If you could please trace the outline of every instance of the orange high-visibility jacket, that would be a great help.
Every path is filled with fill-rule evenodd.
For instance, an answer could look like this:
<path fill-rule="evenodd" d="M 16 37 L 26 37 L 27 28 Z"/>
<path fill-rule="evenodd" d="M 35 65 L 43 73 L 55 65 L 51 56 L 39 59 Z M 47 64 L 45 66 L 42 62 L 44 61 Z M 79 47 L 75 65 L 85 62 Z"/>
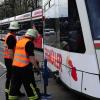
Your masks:
<path fill-rule="evenodd" d="M 6 43 L 6 42 L 8 38 L 8 37 L 12 35 L 15 39 L 16 41 L 16 36 L 14 34 L 10 33 L 8 33 L 5 38 L 4 45 L 4 58 L 9 59 L 13 58 L 12 57 L 12 56 L 9 49 L 8 48 L 7 44 Z M 14 50 L 13 49 L 13 51 L 14 51 Z"/>
<path fill-rule="evenodd" d="M 25 47 L 26 43 L 30 41 L 31 40 L 27 38 L 23 38 L 16 43 L 15 54 L 14 55 L 13 66 L 19 67 L 23 67 L 27 66 L 30 62 L 29 58 L 25 50 Z"/>

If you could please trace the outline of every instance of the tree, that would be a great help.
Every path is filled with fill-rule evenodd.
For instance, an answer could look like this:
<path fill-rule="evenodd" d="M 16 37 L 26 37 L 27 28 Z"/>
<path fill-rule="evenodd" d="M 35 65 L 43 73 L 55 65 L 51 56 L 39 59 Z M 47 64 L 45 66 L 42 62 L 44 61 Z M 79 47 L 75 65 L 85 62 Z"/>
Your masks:
<path fill-rule="evenodd" d="M 3 0 L 5 1 L 1 3 L 0 6 L 0 19 L 2 19 L 14 16 L 25 13 L 30 11 L 31 10 L 29 9 L 34 10 L 41 7 L 41 3 L 39 3 L 43 0 Z"/>

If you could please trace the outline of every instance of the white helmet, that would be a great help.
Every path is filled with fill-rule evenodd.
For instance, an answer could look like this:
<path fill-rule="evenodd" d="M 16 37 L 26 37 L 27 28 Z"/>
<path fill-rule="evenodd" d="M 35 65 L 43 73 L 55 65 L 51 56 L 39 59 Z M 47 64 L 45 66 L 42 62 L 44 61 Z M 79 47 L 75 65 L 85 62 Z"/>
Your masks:
<path fill-rule="evenodd" d="M 12 22 L 10 22 L 10 24 L 9 29 L 12 30 L 18 30 L 19 29 L 19 25 L 18 22 L 14 21 Z"/>
<path fill-rule="evenodd" d="M 25 36 L 29 36 L 35 38 L 37 37 L 38 33 L 39 32 L 35 29 L 28 29 L 25 35 Z"/>

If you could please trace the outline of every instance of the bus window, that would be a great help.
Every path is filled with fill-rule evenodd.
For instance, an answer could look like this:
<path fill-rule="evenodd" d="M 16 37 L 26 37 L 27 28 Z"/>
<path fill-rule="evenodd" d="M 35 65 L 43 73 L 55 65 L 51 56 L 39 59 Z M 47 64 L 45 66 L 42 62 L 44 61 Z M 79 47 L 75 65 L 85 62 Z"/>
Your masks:
<path fill-rule="evenodd" d="M 58 23 L 60 22 L 56 19 L 58 18 L 47 18 L 46 20 L 45 18 L 45 23 L 44 36 L 44 44 L 49 45 L 55 47 L 60 48 L 59 45 L 60 43 L 58 39 L 60 38 L 58 38 L 60 36 L 56 34 L 59 34 L 58 30 L 60 29 L 60 28 Z M 57 37 L 57 36 L 58 36 L 58 37 Z"/>
<path fill-rule="evenodd" d="M 91 31 L 93 38 L 94 39 L 99 39 L 100 41 L 100 0 L 85 0 L 88 14 L 90 23 L 91 30 L 92 32 Z"/>
<path fill-rule="evenodd" d="M 31 28 L 31 22 L 29 21 L 22 23 L 22 29 L 26 29 L 26 30 L 30 28 Z"/>
<path fill-rule="evenodd" d="M 66 50 L 71 52 L 84 53 L 85 51 L 85 47 L 82 30 L 79 17 L 77 9 L 76 2 L 75 0 L 69 0 L 68 5 L 68 19 L 67 17 L 63 18 L 60 18 L 60 37 L 61 49 Z"/>
<path fill-rule="evenodd" d="M 20 35 L 24 35 L 27 29 L 31 28 L 31 22 L 30 21 L 26 21 L 24 22 L 19 22 L 20 28 L 20 29 L 17 33 L 17 35 L 22 36 Z"/>
<path fill-rule="evenodd" d="M 43 33 L 43 20 L 41 19 L 36 19 L 38 20 L 34 20 L 33 19 L 32 24 L 34 24 L 36 29 L 38 30 L 39 34 L 41 34 L 42 37 Z"/>
<path fill-rule="evenodd" d="M 44 44 L 55 47 L 59 49 L 65 50 L 67 51 L 80 53 L 84 53 L 86 49 L 85 50 L 85 46 L 83 36 L 82 30 L 79 17 L 76 4 L 76 0 L 68 0 L 68 9 L 66 6 L 65 9 L 61 6 L 59 6 L 59 13 L 54 9 L 55 5 L 52 5 L 54 6 L 48 8 L 48 10 L 44 11 L 45 15 L 45 19 L 44 36 Z M 64 9 L 64 13 L 62 12 Z"/>

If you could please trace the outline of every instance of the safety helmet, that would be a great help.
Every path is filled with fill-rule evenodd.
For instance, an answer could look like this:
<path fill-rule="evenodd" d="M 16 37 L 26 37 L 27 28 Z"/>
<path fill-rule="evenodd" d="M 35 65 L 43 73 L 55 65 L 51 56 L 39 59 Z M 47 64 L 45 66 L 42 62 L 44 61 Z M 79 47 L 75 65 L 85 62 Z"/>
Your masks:
<path fill-rule="evenodd" d="M 10 22 L 10 24 L 9 29 L 12 30 L 18 30 L 19 29 L 19 25 L 17 21 L 12 21 L 14 22 Z"/>
<path fill-rule="evenodd" d="M 28 29 L 25 35 L 26 36 L 27 36 L 31 37 L 36 38 L 38 34 L 38 31 L 35 29 Z"/>

